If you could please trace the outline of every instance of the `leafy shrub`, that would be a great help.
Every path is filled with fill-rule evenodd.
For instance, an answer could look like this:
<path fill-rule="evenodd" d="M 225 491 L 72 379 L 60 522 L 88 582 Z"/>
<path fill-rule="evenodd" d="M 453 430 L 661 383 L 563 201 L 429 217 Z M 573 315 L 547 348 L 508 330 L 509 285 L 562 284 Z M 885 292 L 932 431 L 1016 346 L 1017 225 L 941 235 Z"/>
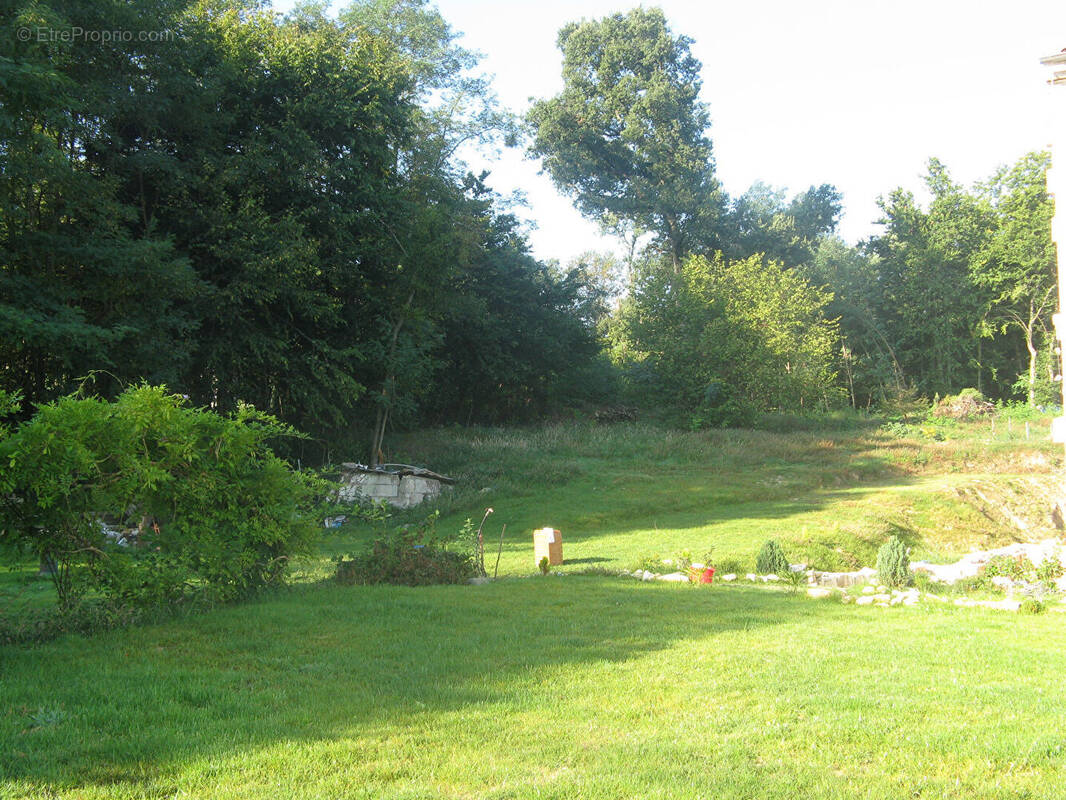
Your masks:
<path fill-rule="evenodd" d="M 761 549 L 756 559 L 756 571 L 761 574 L 776 574 L 780 576 L 786 575 L 790 570 L 790 565 L 780 545 L 774 540 L 768 540 Z"/>
<path fill-rule="evenodd" d="M 475 554 L 469 543 L 470 524 L 465 525 L 460 535 L 465 532 L 467 541 L 457 541 L 460 536 L 442 537 L 437 535 L 436 522 L 439 513 L 435 512 L 414 527 L 405 526 L 390 532 L 383 532 L 372 541 L 368 549 L 350 558 L 338 560 L 336 576 L 338 581 L 344 584 L 389 584 L 415 586 L 464 583 L 477 573 Z"/>
<path fill-rule="evenodd" d="M 658 554 L 645 556 L 640 559 L 636 567 L 639 570 L 660 574 L 668 573 L 673 571 L 673 567 L 665 562 Z"/>
<path fill-rule="evenodd" d="M 31 554 L 53 567 L 53 579 L 60 605 L 70 605 L 91 589 L 114 601 L 137 604 L 173 602 L 194 595 L 211 600 L 231 600 L 283 579 L 291 555 L 309 551 L 316 529 L 310 515 L 323 483 L 293 469 L 270 450 L 268 440 L 297 434 L 292 429 L 245 405 L 230 417 L 185 406 L 184 399 L 147 385 L 128 389 L 112 404 L 98 398 L 70 396 L 39 408 L 37 414 L 0 443 L 0 542 L 9 556 Z M 104 516 L 122 522 L 132 540 L 120 544 L 100 523 Z"/>
<path fill-rule="evenodd" d="M 1036 577 L 1049 588 L 1054 588 L 1056 580 L 1064 574 L 1064 568 L 1061 562 L 1058 558 L 1046 558 L 1036 569 Z"/>
<path fill-rule="evenodd" d="M 909 559 L 907 548 L 902 539 L 898 537 L 893 537 L 878 550 L 876 568 L 881 581 L 888 586 L 897 587 L 906 585 L 910 582 Z"/>

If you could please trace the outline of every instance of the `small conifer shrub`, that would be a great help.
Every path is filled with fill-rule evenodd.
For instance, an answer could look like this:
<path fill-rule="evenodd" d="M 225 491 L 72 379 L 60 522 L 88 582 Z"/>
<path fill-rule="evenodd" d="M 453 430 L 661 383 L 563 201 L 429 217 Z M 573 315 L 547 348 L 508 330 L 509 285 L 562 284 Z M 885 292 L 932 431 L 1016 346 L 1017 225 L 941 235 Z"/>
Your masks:
<path fill-rule="evenodd" d="M 880 579 L 886 586 L 897 587 L 907 585 L 910 581 L 909 558 L 906 546 L 900 537 L 894 537 L 879 548 L 876 567 Z"/>
<path fill-rule="evenodd" d="M 790 569 L 789 563 L 781 546 L 774 540 L 768 540 L 763 546 L 758 555 L 756 561 L 757 572 L 761 574 L 775 574 L 782 576 L 786 575 Z"/>

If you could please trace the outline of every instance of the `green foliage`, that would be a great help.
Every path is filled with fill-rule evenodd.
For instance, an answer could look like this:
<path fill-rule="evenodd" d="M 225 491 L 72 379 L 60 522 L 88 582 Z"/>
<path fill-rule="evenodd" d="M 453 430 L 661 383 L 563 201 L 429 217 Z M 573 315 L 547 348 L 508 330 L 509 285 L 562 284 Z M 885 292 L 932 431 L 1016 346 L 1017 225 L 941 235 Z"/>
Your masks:
<path fill-rule="evenodd" d="M 606 228 L 625 235 L 656 234 L 659 249 L 668 255 L 677 269 L 681 259 L 704 241 L 717 245 L 715 233 L 724 209 L 721 191 L 714 176 L 711 143 L 706 134 L 710 115 L 699 99 L 701 63 L 690 54 L 691 39 L 672 34 L 660 9 L 642 9 L 567 25 L 559 33 L 558 44 L 563 53 L 563 91 L 555 97 L 534 103 L 527 117 L 536 134 L 531 152 L 543 159 L 544 168 L 558 188 L 574 197 L 580 210 Z"/>
<path fill-rule="evenodd" d="M 790 572 L 790 564 L 778 541 L 770 539 L 764 543 L 756 558 L 756 571 L 760 574 L 774 574 L 783 577 Z"/>
<path fill-rule="evenodd" d="M 835 400 L 833 360 L 836 346 L 836 326 L 822 315 L 830 295 L 811 286 L 797 273 L 757 257 L 728 262 L 719 255 L 711 259 L 695 257 L 686 261 L 679 275 L 658 269 L 640 278 L 612 330 L 615 358 L 629 369 L 631 391 L 646 404 L 675 409 L 687 415 L 694 428 L 750 425 L 759 411 L 811 409 Z"/>
<path fill-rule="evenodd" d="M 234 600 L 283 579 L 291 556 L 308 551 L 315 528 L 311 518 L 311 505 L 324 486 L 306 474 L 296 472 L 271 452 L 268 442 L 296 434 L 292 429 L 244 405 L 231 418 L 187 406 L 182 398 L 146 385 L 127 390 L 112 404 L 94 397 L 67 397 L 39 408 L 38 413 L 0 444 L 0 474 L 8 491 L 0 504 L 0 541 L 10 553 L 27 552 L 52 567 L 59 603 L 68 605 L 89 590 L 123 603 L 146 604 L 170 602 L 193 595 L 212 600 Z M 102 526 L 106 517 L 128 531 L 122 543 Z"/>
<path fill-rule="evenodd" d="M 337 558 L 336 579 L 343 584 L 391 584 L 413 586 L 465 583 L 477 573 L 472 531 L 469 519 L 458 535 L 442 536 L 436 530 L 437 512 L 413 526 L 406 526 L 377 535 L 365 551 L 350 558 Z"/>
<path fill-rule="evenodd" d="M 879 578 L 885 584 L 892 587 L 899 587 L 908 585 L 910 581 L 909 558 L 908 549 L 902 538 L 895 536 L 878 549 L 876 567 Z"/>
<path fill-rule="evenodd" d="M 538 567 L 542 575 L 548 575 L 550 568 L 550 562 L 547 556 L 543 556 L 538 563 Z"/>
<path fill-rule="evenodd" d="M 1024 599 L 1019 607 L 1019 613 L 1022 614 L 1033 615 L 1042 613 L 1046 610 L 1046 606 L 1040 601 L 1034 598 L 1029 597 Z"/>
<path fill-rule="evenodd" d="M 499 108 L 484 76 L 475 74 L 476 55 L 455 45 L 457 35 L 425 0 L 370 0 L 353 4 L 335 19 L 306 3 L 286 16 L 244 0 L 220 3 L 19 0 L 0 11 L 4 29 L 169 30 L 174 38 L 156 42 L 85 37 L 23 42 L 12 36 L 0 41 L 0 168 L 5 176 L 0 203 L 0 390 L 19 390 L 28 405 L 73 392 L 85 375 L 95 373 L 93 390 L 110 399 L 141 378 L 178 387 L 197 403 L 230 413 L 246 402 L 352 452 L 360 418 L 376 426 L 375 457 L 386 425 L 430 419 L 498 419 L 553 411 L 578 392 L 597 364 L 595 332 L 581 311 L 580 287 L 532 259 L 517 225 L 480 177 L 469 175 L 454 154 L 463 142 L 491 145 L 516 134 L 515 120 Z M 305 459 L 329 460 L 329 444 L 289 442 Z"/>
<path fill-rule="evenodd" d="M 810 264 L 821 241 L 834 231 L 842 209 L 840 193 L 829 184 L 809 188 L 786 204 L 784 190 L 776 190 L 758 181 L 747 192 L 731 201 L 725 234 L 729 240 L 724 249 L 731 258 L 745 258 L 759 253 L 790 268 Z"/>

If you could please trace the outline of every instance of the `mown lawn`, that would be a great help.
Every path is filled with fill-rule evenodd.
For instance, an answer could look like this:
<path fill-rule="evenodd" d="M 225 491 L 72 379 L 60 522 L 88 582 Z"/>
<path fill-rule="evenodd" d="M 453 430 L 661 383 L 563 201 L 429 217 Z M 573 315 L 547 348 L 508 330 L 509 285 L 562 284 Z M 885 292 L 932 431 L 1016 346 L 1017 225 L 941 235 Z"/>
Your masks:
<path fill-rule="evenodd" d="M 1061 615 L 1026 616 L 950 608 L 860 609 L 755 587 L 692 588 L 601 577 L 553 577 L 503 580 L 491 586 L 419 589 L 311 586 L 258 604 L 221 610 L 200 618 L 3 651 L 3 711 L 0 715 L 0 766 L 5 797 L 129 798 L 134 797 L 499 797 L 1065 797 L 1066 632 Z"/>
<path fill-rule="evenodd" d="M 497 509 L 486 528 L 491 572 L 500 524 L 509 523 L 499 581 L 491 585 L 424 588 L 340 587 L 327 579 L 330 555 L 359 547 L 373 531 L 357 524 L 330 533 L 319 556 L 302 564 L 295 587 L 256 602 L 84 638 L 74 635 L 43 644 L 0 647 L 0 797 L 123 798 L 371 798 L 1066 797 L 1066 688 L 1066 614 L 1032 616 L 940 606 L 857 608 L 764 587 L 649 584 L 626 578 L 570 574 L 593 567 L 625 568 L 646 555 L 715 549 L 715 558 L 750 559 L 764 539 L 776 535 L 796 557 L 842 561 L 863 556 L 893 532 L 907 536 L 917 551 L 947 557 L 975 544 L 1009 540 L 1018 533 L 958 493 L 974 481 L 1001 499 L 1052 479 L 1059 455 L 1046 442 L 984 441 L 979 428 L 945 441 L 887 437 L 877 430 L 780 434 L 737 432 L 678 434 L 635 426 L 557 426 L 521 432 L 431 432 L 405 441 L 403 454 L 465 479 L 443 506 L 442 526 L 456 525 L 490 505 Z M 533 577 L 531 529 L 548 523 L 564 530 L 564 576 Z M 0 582 L 0 603 L 41 602 L 44 588 L 23 573 Z"/>

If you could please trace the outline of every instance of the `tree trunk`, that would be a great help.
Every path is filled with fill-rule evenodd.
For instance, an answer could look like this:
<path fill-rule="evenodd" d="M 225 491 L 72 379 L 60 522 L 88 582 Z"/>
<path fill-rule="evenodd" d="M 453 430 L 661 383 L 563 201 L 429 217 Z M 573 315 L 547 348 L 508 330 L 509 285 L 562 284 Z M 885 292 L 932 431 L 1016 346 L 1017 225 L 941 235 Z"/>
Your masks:
<path fill-rule="evenodd" d="M 370 455 L 368 462 L 370 466 L 378 466 L 381 461 L 384 433 L 388 423 L 390 398 L 389 394 L 390 388 L 395 386 L 394 358 L 398 343 L 398 338 L 406 319 L 406 314 L 413 300 L 414 294 L 412 289 L 393 327 L 390 343 L 389 350 L 386 356 L 385 375 L 382 387 L 379 406 L 377 410 Z"/>

